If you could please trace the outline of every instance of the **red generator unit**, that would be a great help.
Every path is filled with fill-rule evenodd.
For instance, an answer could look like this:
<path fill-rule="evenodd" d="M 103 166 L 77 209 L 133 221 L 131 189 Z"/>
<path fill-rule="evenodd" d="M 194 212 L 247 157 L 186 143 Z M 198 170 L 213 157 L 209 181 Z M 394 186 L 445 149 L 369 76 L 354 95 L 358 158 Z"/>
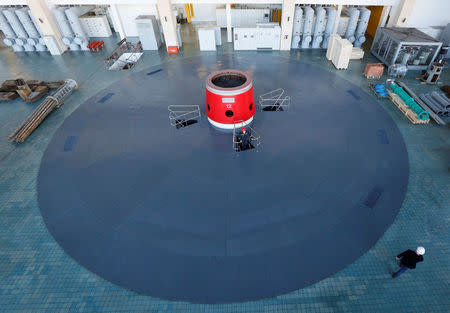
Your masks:
<path fill-rule="evenodd" d="M 232 129 L 235 127 L 241 127 L 252 122 L 255 112 L 255 105 L 254 100 L 252 79 L 249 74 L 239 70 L 229 69 L 211 73 L 206 79 L 206 111 L 209 122 L 214 126 L 221 129 Z"/>

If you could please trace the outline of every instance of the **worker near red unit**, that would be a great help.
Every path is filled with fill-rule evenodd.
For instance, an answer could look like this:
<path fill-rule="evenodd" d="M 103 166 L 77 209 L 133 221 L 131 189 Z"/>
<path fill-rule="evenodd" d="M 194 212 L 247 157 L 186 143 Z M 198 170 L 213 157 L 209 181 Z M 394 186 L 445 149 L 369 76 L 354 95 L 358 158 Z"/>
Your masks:
<path fill-rule="evenodd" d="M 400 260 L 400 264 L 399 264 L 401 268 L 396 272 L 392 274 L 392 277 L 395 278 L 399 276 L 405 272 L 408 268 L 411 269 L 415 269 L 418 262 L 422 262 L 424 260 L 423 256 L 425 253 L 425 248 L 421 246 L 418 246 L 415 251 L 409 249 L 397 255 L 396 260 Z"/>
<path fill-rule="evenodd" d="M 247 131 L 245 127 L 242 128 L 242 133 L 240 137 L 241 145 L 241 150 L 245 150 L 249 148 L 251 143 L 251 140 L 250 135 Z"/>

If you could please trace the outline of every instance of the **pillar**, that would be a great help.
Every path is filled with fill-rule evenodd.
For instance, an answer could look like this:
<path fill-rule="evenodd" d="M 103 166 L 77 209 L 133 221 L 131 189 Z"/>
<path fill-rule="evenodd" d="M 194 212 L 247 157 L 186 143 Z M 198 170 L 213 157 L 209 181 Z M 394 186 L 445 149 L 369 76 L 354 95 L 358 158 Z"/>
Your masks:
<path fill-rule="evenodd" d="M 291 48 L 292 37 L 294 17 L 295 11 L 295 0 L 283 0 L 282 10 L 281 25 L 281 37 L 280 50 L 290 50 Z"/>
<path fill-rule="evenodd" d="M 231 4 L 226 4 L 226 12 L 227 30 L 227 40 L 228 42 L 232 42 L 232 33 L 231 16 Z"/>
<path fill-rule="evenodd" d="M 340 18 L 343 6 L 344 5 L 338 5 L 337 8 L 337 12 L 335 20 L 334 27 L 331 34 L 336 34 L 338 29 Z"/>
<path fill-rule="evenodd" d="M 62 36 L 57 24 L 47 4 L 46 0 L 27 0 L 27 4 L 33 15 L 36 23 L 40 29 L 43 37 L 54 37 L 55 49 L 50 49 L 52 54 L 61 54 L 67 50 L 67 46 L 62 42 Z"/>
<path fill-rule="evenodd" d="M 113 24 L 115 31 L 119 33 L 120 37 L 120 39 L 124 39 L 126 37 L 123 26 L 119 11 L 116 4 L 111 4 L 109 7 L 109 11 Z"/>
<path fill-rule="evenodd" d="M 382 12 L 381 17 L 379 22 L 378 27 L 385 27 L 386 25 L 387 20 L 391 10 L 391 6 L 384 6 Z"/>
<path fill-rule="evenodd" d="M 170 46 L 179 46 L 177 33 L 176 30 L 176 20 L 172 8 L 171 0 L 157 0 L 157 4 L 160 20 L 162 26 L 166 44 L 166 49 Z"/>

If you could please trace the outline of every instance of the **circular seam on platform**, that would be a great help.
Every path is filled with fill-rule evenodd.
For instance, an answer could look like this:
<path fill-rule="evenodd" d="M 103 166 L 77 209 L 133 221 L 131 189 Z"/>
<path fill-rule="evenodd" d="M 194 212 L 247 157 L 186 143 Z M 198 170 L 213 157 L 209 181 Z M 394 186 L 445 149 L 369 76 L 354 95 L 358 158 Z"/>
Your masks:
<path fill-rule="evenodd" d="M 56 133 L 44 155 L 43 161 L 46 165 L 41 167 L 38 178 L 38 187 L 39 189 L 38 198 L 44 220 L 50 232 L 66 252 L 82 265 L 86 267 L 98 275 L 120 286 L 131 289 L 144 294 L 175 300 L 184 300 L 192 302 L 212 303 L 223 302 L 229 302 L 260 299 L 266 297 L 276 295 L 303 287 L 327 276 L 316 277 L 314 273 L 312 275 L 308 272 L 314 272 L 315 268 L 311 269 L 305 268 L 303 272 L 299 264 L 303 264 L 307 255 L 300 253 L 301 257 L 299 260 L 297 255 L 286 255 L 286 248 L 282 247 L 277 251 L 276 255 L 281 261 L 273 264 L 269 262 L 277 262 L 278 259 L 273 259 L 271 254 L 254 259 L 252 263 L 252 267 L 241 267 L 241 264 L 232 264 L 233 260 L 237 260 L 241 257 L 225 257 L 223 258 L 215 256 L 210 257 L 206 256 L 198 257 L 198 260 L 195 256 L 187 257 L 187 262 L 183 261 L 183 263 L 171 263 L 177 261 L 172 258 L 180 258 L 179 254 L 170 255 L 170 258 L 159 255 L 162 254 L 168 254 L 164 251 L 159 251 L 157 247 L 150 247 L 152 251 L 146 253 L 154 253 L 148 260 L 144 257 L 142 257 L 143 250 L 137 251 L 137 255 L 141 256 L 130 262 L 130 256 L 126 254 L 127 253 L 134 249 L 132 248 L 127 250 L 125 245 L 129 245 L 127 241 L 122 240 L 120 243 L 124 245 L 119 247 L 115 245 L 113 253 L 109 253 L 103 256 L 102 253 L 96 253 L 98 250 L 91 240 L 87 239 L 91 236 L 97 236 L 101 234 L 94 225 L 100 221 L 94 221 L 88 220 L 82 216 L 77 216 L 84 213 L 76 212 L 78 208 L 72 212 L 66 214 L 71 218 L 68 220 L 63 216 L 68 207 L 73 207 L 73 204 L 67 205 L 59 205 L 55 207 L 48 207 L 48 201 L 45 206 L 47 200 L 42 199 L 49 196 L 49 191 L 42 187 L 42 181 L 49 186 L 51 194 L 55 195 L 55 191 L 54 188 L 61 189 L 58 185 L 55 185 L 54 177 L 49 179 L 49 174 L 56 173 L 55 178 L 57 176 L 62 177 L 61 172 L 57 170 L 55 173 L 54 167 L 59 168 L 59 165 L 54 165 L 55 158 L 52 158 L 48 150 L 54 155 L 55 152 L 63 159 L 75 160 L 75 156 L 80 157 L 80 151 L 75 151 L 73 154 L 69 153 L 62 155 L 60 151 L 66 137 L 80 131 L 85 127 L 80 127 L 80 113 L 78 109 L 77 118 L 64 121 L 65 129 L 61 134 L 61 129 Z M 348 264 L 349 260 L 355 260 L 353 256 L 348 257 L 348 250 L 347 253 L 340 258 L 336 254 L 335 262 L 339 263 L 336 268 L 336 264 L 330 266 L 334 269 L 329 270 L 326 265 L 325 270 L 329 276 L 337 270 L 341 269 Z M 318 175 L 309 173 L 306 167 L 299 175 L 295 185 L 295 194 L 298 195 L 305 192 L 300 185 L 305 179 L 307 180 L 311 180 Z M 182 132 L 196 136 L 204 136 L 212 133 L 210 132 L 202 130 L 201 127 L 193 127 L 182 131 L 167 129 L 168 133 L 174 132 L 179 136 L 184 136 Z M 276 166 L 269 166 L 261 172 L 269 171 L 271 167 L 275 167 L 285 164 L 285 153 L 278 155 L 276 162 Z M 387 128 L 389 136 L 394 136 L 389 138 L 393 140 L 391 143 L 397 144 L 398 129 Z M 92 204 L 86 203 L 87 207 L 91 213 L 88 217 L 92 217 L 102 213 L 98 211 L 99 207 L 92 206 Z M 89 107 L 94 110 L 97 105 L 95 105 L 98 96 L 96 96 L 89 101 L 91 102 L 84 105 L 83 114 L 86 114 L 86 108 Z M 177 146 L 177 151 L 192 151 L 196 150 L 195 146 L 182 146 L 180 142 Z M 171 183 L 179 181 L 186 182 L 185 178 L 190 178 L 194 179 L 190 184 L 198 185 L 199 180 L 195 180 L 194 177 L 184 175 L 181 180 L 174 179 L 170 179 Z M 74 188 L 79 188 L 81 187 L 75 184 L 77 179 L 74 175 L 73 179 L 65 179 L 69 184 L 70 190 L 74 190 Z M 242 286 L 246 286 L 247 280 L 252 279 L 253 278 L 258 280 L 257 284 L 252 288 L 245 287 L 243 290 Z M 358 256 L 367 251 L 367 247 L 362 247 L 362 252 L 358 252 L 361 247 L 357 244 L 355 248 L 354 246 L 349 247 L 349 250 L 358 250 L 356 253 Z M 259 182 L 252 180 L 252 177 L 245 178 L 238 181 L 245 186 L 248 182 L 251 185 Z M 180 62 L 167 62 L 166 66 L 173 65 L 172 69 L 170 70 L 175 71 L 177 67 L 186 66 Z M 211 262 L 207 264 L 207 267 L 195 267 L 199 261 L 205 259 L 211 260 Z M 136 266 L 130 269 L 128 265 L 132 265 L 136 262 L 144 265 L 143 272 L 136 270 Z M 229 183 L 232 176 L 228 177 L 225 176 L 220 178 L 224 181 L 224 190 L 230 187 Z M 389 127 L 383 117 L 382 119 L 378 121 L 375 129 L 383 127 Z M 215 169 L 219 169 L 226 163 L 221 163 L 220 159 L 215 159 L 213 165 Z M 80 244 L 75 247 L 79 249 L 78 251 L 69 248 L 66 244 L 74 243 L 74 240 L 78 240 Z M 265 273 L 260 273 L 260 276 L 253 276 L 259 271 L 254 269 L 256 267 L 261 267 L 262 265 L 271 267 L 265 267 Z M 67 227 L 66 223 L 70 223 L 69 227 L 76 227 L 72 230 L 80 230 L 80 240 L 75 238 L 77 234 Z M 360 209 L 359 212 L 371 212 L 375 213 L 380 211 L 380 206 L 372 210 L 367 210 L 367 208 Z M 116 264 L 112 266 L 118 266 L 115 272 L 111 272 L 105 271 L 105 267 L 111 267 L 110 263 Z M 202 137 L 195 137 L 194 142 L 199 142 L 206 143 L 211 143 L 213 142 L 207 141 Z M 234 282 L 231 287 L 227 282 L 236 277 L 236 282 L 240 282 L 244 278 L 244 284 L 237 283 L 237 286 Z M 246 153 L 241 155 L 240 160 L 253 157 L 255 155 L 251 153 Z M 238 276 L 229 276 L 227 271 L 232 269 L 236 269 Z M 305 248 L 301 245 L 290 250 L 290 253 L 294 253 Z M 136 236 L 139 241 L 144 241 L 153 236 Z M 345 100 L 354 104 L 355 99 L 347 99 L 345 94 L 341 95 L 345 104 Z M 264 117 L 261 119 L 257 118 L 257 127 L 262 125 L 266 119 Z M 207 285 L 207 289 L 202 290 L 202 284 L 206 283 L 204 280 L 214 282 Z M 110 107 L 113 104 L 108 102 L 106 110 L 101 112 L 105 113 L 111 112 Z M 397 191 L 395 185 L 392 190 L 386 190 L 387 196 L 391 196 L 393 191 Z M 189 214 L 184 216 L 185 208 L 186 207 L 182 206 L 181 216 L 185 218 L 190 218 Z M 379 106 L 370 105 L 367 102 L 367 108 L 375 110 L 375 113 L 380 113 L 374 108 Z M 391 211 L 389 211 L 389 216 L 385 217 L 376 215 L 379 218 L 386 219 L 390 222 L 391 218 Z M 102 159 L 100 163 L 92 164 L 94 166 L 91 168 L 95 170 L 97 165 L 103 166 L 102 163 L 107 160 Z M 261 166 L 260 158 L 266 156 L 262 154 L 252 160 L 259 162 Z M 246 208 L 242 204 L 234 201 L 234 204 L 239 205 L 239 211 Z M 198 200 L 204 205 L 208 206 L 202 195 Z M 354 85 L 347 81 L 344 87 L 351 88 L 355 87 Z M 127 185 L 126 180 L 122 181 L 120 177 L 120 184 L 121 188 Z M 88 236 L 85 235 L 82 230 L 86 226 L 90 227 L 85 229 L 90 232 Z M 136 285 L 136 282 L 141 282 L 145 280 L 147 285 L 143 286 Z M 263 211 L 270 208 L 264 205 L 267 202 L 263 202 L 261 208 Z M 283 279 L 281 277 L 274 274 L 282 274 L 285 273 L 290 273 Z M 251 63 L 253 59 L 253 57 L 242 64 L 244 66 Z M 117 84 L 112 86 L 108 89 L 118 91 Z M 108 214 L 102 217 L 105 219 L 110 218 L 110 208 L 108 208 Z M 208 266 L 217 267 L 217 271 L 211 272 Z M 146 209 L 146 211 L 155 207 L 154 201 Z M 302 96 L 302 110 L 303 112 L 306 101 Z M 118 109 L 120 107 L 119 103 L 124 103 L 123 99 L 118 102 L 114 102 Z M 277 128 L 277 129 L 277 136 L 286 133 Z M 268 112 L 265 116 L 263 112 L 263 116 L 267 117 L 272 116 L 284 116 L 282 115 L 272 115 Z M 303 151 L 308 152 L 309 148 L 307 146 L 299 148 Z M 125 83 L 122 88 L 129 88 L 134 89 L 133 85 L 129 86 Z M 319 159 L 323 156 L 319 154 L 315 154 L 313 159 Z M 226 142 L 223 143 L 226 147 L 231 146 L 226 137 Z M 173 220 L 173 218 L 177 218 L 177 216 L 172 214 L 167 220 Z M 356 234 L 363 230 L 358 227 L 351 227 L 354 228 L 358 228 L 355 232 Z M 296 145 L 299 143 L 298 138 L 289 138 L 295 141 Z M 302 67 L 302 72 L 306 71 L 307 73 L 309 67 Z M 116 198 L 117 194 L 113 194 L 109 191 L 108 195 Z M 311 246 L 312 250 L 316 249 L 316 248 L 320 250 L 320 245 L 318 246 Z M 270 142 L 274 143 L 279 138 L 271 138 Z M 80 195 L 76 195 L 76 201 L 84 200 L 80 198 Z M 87 146 L 82 141 L 88 138 L 84 137 L 80 143 L 85 147 Z M 163 264 L 159 264 L 153 259 L 162 260 Z M 155 119 L 151 124 L 155 126 L 154 122 L 159 123 L 159 119 Z M 166 199 L 162 202 L 157 202 L 156 205 L 164 203 L 170 199 Z M 64 166 L 64 171 L 70 170 L 71 167 Z M 297 64 L 288 62 L 289 66 L 297 66 Z M 401 171 L 396 175 L 403 177 L 403 171 Z M 208 210 L 207 214 L 214 214 L 215 211 Z M 205 150 L 197 146 L 197 150 L 204 152 Z M 116 170 L 121 166 L 111 168 L 112 172 Z M 126 207 L 128 211 L 132 207 L 127 203 Z M 180 191 L 183 192 L 187 186 L 185 184 Z M 145 193 L 151 192 L 150 185 Z M 93 239 L 98 241 L 102 238 L 93 237 Z M 380 146 L 383 148 L 390 148 L 393 146 Z M 303 277 L 305 276 L 315 276 L 309 279 Z M 311 124 L 307 121 L 303 121 L 302 124 Z M 201 163 L 201 168 L 204 169 L 206 165 Z M 86 250 L 86 247 L 95 248 L 92 250 Z M 309 136 L 314 136 L 314 133 L 308 132 Z M 396 204 L 393 211 L 398 212 Z M 161 149 L 157 148 L 155 152 L 157 154 Z M 215 191 L 215 188 L 207 188 L 211 191 Z M 292 263 L 296 264 L 296 268 L 292 268 Z M 202 277 L 208 274 L 212 278 Z M 151 277 L 151 279 L 142 279 L 142 277 Z M 227 212 L 234 207 L 227 207 Z M 370 222 L 370 225 L 374 225 L 375 220 Z M 278 268 L 275 268 L 271 265 L 282 266 Z M 261 82 L 258 83 L 258 88 L 261 88 Z M 215 154 L 216 157 L 224 154 L 221 151 L 220 155 Z M 124 247 L 127 251 L 121 254 Z M 147 160 L 152 153 L 146 155 Z M 155 269 L 147 273 L 148 269 L 152 269 L 151 268 Z M 134 230 L 128 230 L 134 235 Z M 105 235 L 103 239 L 107 239 L 109 236 Z M 171 272 L 165 273 L 171 267 Z M 202 58 L 202 65 L 206 61 Z M 145 121 L 145 125 L 148 125 L 149 121 Z M 209 155 L 210 151 L 206 151 L 206 155 Z M 73 216 L 75 221 L 79 221 L 78 223 L 73 221 L 72 218 Z M 114 237 L 120 238 L 117 233 Z M 139 275 L 138 277 L 134 277 L 135 273 Z M 290 146 L 288 151 L 291 151 L 292 146 Z M 367 226 L 363 233 L 366 234 Z M 90 260 L 85 260 L 87 255 Z M 156 113 L 161 114 L 160 109 Z M 94 196 L 98 199 L 98 193 Z M 229 204 L 230 200 L 223 204 Z M 273 217 L 279 214 L 277 211 Z M 326 216 L 322 216 L 322 218 L 330 218 Z M 171 237 L 164 237 L 163 239 L 168 239 Z M 78 252 L 82 253 L 81 255 L 73 252 Z M 204 126 L 205 124 L 200 123 L 200 126 Z M 292 167 L 291 169 L 293 170 L 298 167 Z M 266 165 L 273 163 L 262 163 Z M 288 209 L 288 207 L 283 206 L 284 209 Z M 174 264 L 178 264 L 178 266 L 173 267 Z M 347 87 L 348 84 L 354 87 Z M 119 125 L 113 128 L 118 129 Z M 270 241 L 272 238 L 265 238 Z M 205 156 L 202 152 L 200 156 Z M 233 163 L 239 159 L 234 159 Z M 232 170 L 232 168 L 227 168 L 227 170 Z M 291 173 L 285 177 L 290 177 Z M 272 177 L 270 177 L 270 182 L 272 182 Z M 343 233 L 347 233 L 344 228 Z M 339 238 L 339 233 L 335 235 Z M 221 271 L 223 271 L 224 275 L 221 275 Z M 215 62 L 210 63 L 214 66 Z M 105 138 L 112 135 L 108 134 Z M 323 185 L 327 186 L 326 181 Z M 103 92 L 108 92 L 107 90 L 103 90 Z M 372 146 L 373 142 L 369 140 Z M 157 178 L 151 178 L 157 181 Z M 277 189 L 277 195 L 280 190 Z M 267 72 L 267 68 L 263 72 Z M 365 100 L 369 100 L 367 96 Z M 132 118 L 136 118 L 134 114 Z M 45 169 L 45 173 L 41 172 Z M 152 177 L 154 177 L 154 173 L 152 173 Z M 140 233 L 136 233 L 136 235 L 140 235 Z M 159 266 L 163 266 L 163 268 L 159 268 Z M 130 278 L 126 276 L 130 274 Z M 320 122 L 320 119 L 315 122 Z M 135 258 L 134 253 L 132 258 Z M 217 277 L 218 280 L 213 280 Z M 119 96 L 120 92 L 116 94 Z M 191 167 L 192 163 L 188 165 Z M 251 197 L 250 200 L 255 199 Z M 319 232 L 323 233 L 325 230 Z M 370 246 L 374 245 L 372 242 Z M 151 273 L 154 275 L 147 275 Z M 270 88 L 267 85 L 266 88 Z M 371 130 L 373 130 L 373 124 Z M 391 222 L 386 226 L 389 226 Z M 125 229 L 121 229 L 122 232 Z M 121 259 L 118 262 L 117 259 Z M 301 285 L 298 285 L 300 281 Z M 146 287 L 143 289 L 140 287 Z M 134 247 L 133 242 L 131 243 Z M 343 257 L 344 261 L 341 260 Z M 191 268 L 190 266 L 195 265 Z M 298 90 L 294 88 L 293 90 Z M 92 112 L 90 112 L 89 117 Z M 339 125 L 339 130 L 341 125 Z M 272 153 L 277 151 L 272 151 Z M 85 208 L 80 209 L 85 210 Z M 368 236 L 372 237 L 373 235 Z"/>

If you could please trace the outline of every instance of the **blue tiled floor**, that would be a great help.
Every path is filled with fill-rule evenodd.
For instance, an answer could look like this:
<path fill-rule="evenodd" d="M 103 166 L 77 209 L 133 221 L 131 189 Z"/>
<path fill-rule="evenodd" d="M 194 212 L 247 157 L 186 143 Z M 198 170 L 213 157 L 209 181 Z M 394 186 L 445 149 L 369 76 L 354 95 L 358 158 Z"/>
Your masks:
<path fill-rule="evenodd" d="M 70 77 L 81 83 L 81 88 L 58 110 L 50 116 L 24 144 L 14 145 L 7 141 L 7 136 L 27 115 L 37 105 L 16 101 L 0 103 L 0 312 L 272 312 L 448 312 L 450 305 L 450 260 L 449 256 L 450 184 L 450 130 L 448 126 L 439 126 L 432 122 L 428 125 L 412 125 L 388 100 L 378 100 L 379 104 L 391 115 L 402 133 L 408 150 L 410 166 L 409 186 L 402 208 L 394 223 L 372 249 L 355 262 L 336 274 L 309 287 L 274 298 L 253 302 L 219 305 L 195 305 L 183 302 L 171 302 L 140 295 L 108 283 L 79 265 L 63 251 L 49 234 L 44 224 L 37 204 L 36 181 L 40 162 L 46 147 L 56 129 L 78 106 L 101 89 L 122 78 L 130 73 L 105 71 L 102 64 L 105 54 L 93 55 L 82 52 L 67 53 L 60 57 L 36 54 L 16 55 L 5 47 L 0 47 L 0 80 L 15 78 L 57 80 Z M 349 69 L 338 71 L 325 59 L 325 53 L 321 51 L 266 52 L 269 61 L 271 55 L 301 60 L 331 71 L 359 86 L 370 94 L 368 83 L 362 74 L 366 62 L 377 62 L 367 51 L 363 61 L 351 61 Z M 395 255 L 407 248 L 415 248 L 419 243 L 427 249 L 424 262 L 419 264 L 416 270 L 408 272 L 394 280 L 389 276 L 396 268 Z M 135 70 L 141 70 L 180 57 L 201 55 L 194 41 L 185 43 L 184 51 L 179 55 L 168 55 L 162 52 L 148 52 Z M 437 87 L 420 85 L 414 78 L 419 72 L 409 72 L 405 82 L 418 93 L 437 89 Z M 216 53 L 225 53 L 233 50 L 228 44 Z M 449 82 L 450 75 L 447 69 L 443 76 L 444 82 Z M 113 40 L 107 42 L 109 48 L 113 45 Z"/>

